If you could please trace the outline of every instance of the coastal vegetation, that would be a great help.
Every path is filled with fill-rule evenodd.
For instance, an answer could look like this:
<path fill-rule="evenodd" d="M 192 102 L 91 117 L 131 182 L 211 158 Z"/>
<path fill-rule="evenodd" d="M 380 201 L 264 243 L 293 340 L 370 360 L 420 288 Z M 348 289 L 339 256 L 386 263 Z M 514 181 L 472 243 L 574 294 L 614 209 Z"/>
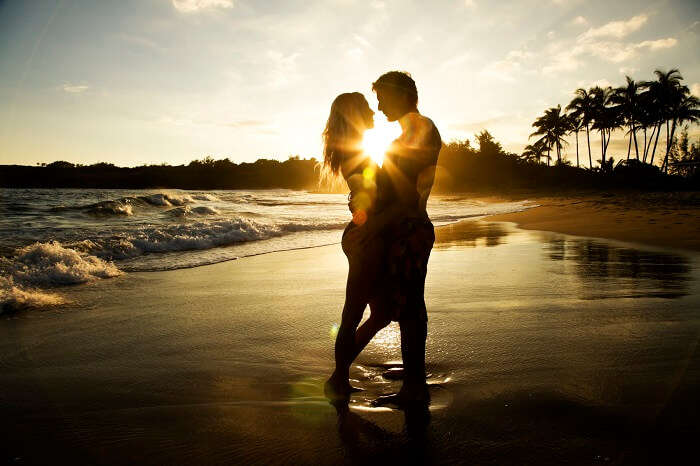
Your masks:
<path fill-rule="evenodd" d="M 475 136 L 475 146 L 467 139 L 446 143 L 441 150 L 436 176 L 434 192 L 501 191 L 525 189 L 538 190 L 587 189 L 696 190 L 700 188 L 700 172 L 697 168 L 700 157 L 700 140 L 691 143 L 686 127 L 682 129 L 669 149 L 668 175 L 658 166 L 632 157 L 628 159 L 622 157 L 617 161 L 611 156 L 606 157 L 605 162 L 591 168 L 578 167 L 560 155 L 561 137 L 559 128 L 555 127 L 543 133 L 548 142 L 539 140 L 519 154 L 507 152 L 486 129 Z M 317 159 L 294 156 L 285 161 L 260 159 L 253 163 L 235 163 L 227 159 L 218 160 L 208 157 L 179 166 L 161 165 L 149 165 L 136 167 L 118 167 L 112 164 L 76 165 L 63 160 L 41 166 L 0 165 L 0 187 L 31 188 L 132 188 L 231 189 L 258 189 L 275 188 L 344 191 L 343 182 L 333 185 L 321 184 L 319 165 Z M 553 141 L 552 146 L 556 159 L 553 163 L 546 163 L 549 141 Z M 554 111 L 547 122 L 563 118 Z"/>
<path fill-rule="evenodd" d="M 469 138 L 445 143 L 440 154 L 434 192 L 497 191 L 525 189 L 540 190 L 587 189 L 696 190 L 700 188 L 700 141 L 690 142 L 688 127 L 700 121 L 700 100 L 691 94 L 678 69 L 667 70 L 656 70 L 654 80 L 638 82 L 627 75 L 625 84 L 617 88 L 597 86 L 577 89 L 572 99 L 563 110 L 561 105 L 547 109 L 534 121 L 533 142 L 525 147 L 521 154 L 509 153 L 486 129 L 476 135 L 473 146 Z M 0 165 L 0 187 L 59 188 L 149 188 L 213 189 L 254 189 L 277 188 L 343 191 L 343 183 L 322 182 L 318 161 L 314 158 L 289 157 L 286 161 L 262 158 L 253 163 L 236 163 L 227 158 L 218 160 L 208 156 L 185 165 L 173 166 L 165 164 L 134 167 L 118 167 L 110 163 L 83 165 L 62 161 L 36 166 Z M 608 151 L 614 132 L 622 132 L 627 141 L 627 154 L 613 154 Z M 563 149 L 569 144 L 567 137 L 574 135 L 576 152 L 575 164 L 564 155 Z M 600 149 L 591 148 L 591 132 L 600 135 Z M 585 145 L 578 140 L 585 137 Z"/>
<path fill-rule="evenodd" d="M 531 125 L 537 129 L 529 137 L 542 136 L 526 148 L 522 156 L 539 162 L 544 156 L 548 166 L 551 160 L 550 151 L 556 150 L 557 163 L 561 163 L 561 150 L 567 135 L 574 134 L 576 139 L 576 166 L 580 167 L 579 146 L 579 132 L 585 131 L 588 155 L 588 169 L 594 168 L 590 139 L 590 131 L 598 131 L 601 141 L 599 166 L 605 171 L 610 163 L 606 158 L 613 131 L 624 131 L 628 141 L 625 161 L 630 162 L 632 146 L 634 144 L 634 160 L 653 166 L 660 134 L 665 130 L 666 142 L 660 169 L 665 173 L 691 174 L 689 169 L 679 170 L 670 167 L 671 162 L 689 167 L 700 163 L 698 159 L 692 159 L 692 151 L 683 153 L 691 158 L 687 160 L 670 158 L 676 141 L 675 136 L 679 127 L 696 123 L 700 120 L 700 100 L 691 94 L 688 86 L 682 84 L 683 78 L 677 68 L 666 71 L 656 69 L 654 80 L 638 82 L 627 75 L 625 85 L 616 88 L 595 86 L 588 89 L 580 88 L 575 91 L 575 96 L 565 109 L 569 113 L 563 114 L 560 106 L 549 108 Z"/>

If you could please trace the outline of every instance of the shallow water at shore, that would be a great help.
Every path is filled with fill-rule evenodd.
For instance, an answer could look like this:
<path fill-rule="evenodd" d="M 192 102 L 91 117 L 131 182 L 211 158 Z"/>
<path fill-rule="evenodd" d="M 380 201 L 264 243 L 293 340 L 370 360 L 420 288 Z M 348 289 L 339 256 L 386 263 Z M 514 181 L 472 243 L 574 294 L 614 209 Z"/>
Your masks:
<path fill-rule="evenodd" d="M 321 395 L 321 386 L 332 367 L 333 326 L 338 322 L 343 298 L 346 267 L 338 246 L 270 254 L 194 269 L 152 273 L 136 273 L 68 289 L 69 304 L 56 310 L 22 313 L 0 321 L 0 407 L 9 455 L 27 462 L 49 458 L 87 458 L 99 464 L 157 464 L 254 462 L 331 463 L 420 459 L 428 463 L 527 464 L 656 463 L 677 458 L 697 434 L 700 361 L 696 350 L 700 329 L 700 257 L 695 254 L 540 232 L 521 231 L 505 223 L 466 222 L 441 230 L 430 260 L 426 297 L 430 315 L 427 357 L 433 403 L 429 412 L 372 408 L 370 401 L 401 386 L 390 372 L 400 361 L 398 327 L 394 324 L 380 333 L 352 367 L 352 378 L 364 391 L 354 396 L 348 413 L 339 416 Z"/>
<path fill-rule="evenodd" d="M 30 308 L 37 309 L 63 304 L 66 300 L 60 289 L 65 286 L 91 282 L 137 271 L 158 271 L 197 267 L 260 254 L 339 243 L 343 229 L 350 220 L 346 196 L 342 194 L 323 194 L 281 189 L 189 191 L 182 190 L 76 189 L 1 189 L 0 197 L 0 313 Z M 433 222 L 438 225 L 491 214 L 520 211 L 532 204 L 525 201 L 486 202 L 468 197 L 450 196 L 433 196 L 427 206 Z"/>

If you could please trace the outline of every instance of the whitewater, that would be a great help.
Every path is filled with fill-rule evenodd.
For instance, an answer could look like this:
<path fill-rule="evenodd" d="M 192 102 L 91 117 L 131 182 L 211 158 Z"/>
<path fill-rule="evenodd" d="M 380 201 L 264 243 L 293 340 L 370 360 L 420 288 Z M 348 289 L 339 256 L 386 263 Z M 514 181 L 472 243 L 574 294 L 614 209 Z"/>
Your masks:
<path fill-rule="evenodd" d="M 65 299 L 56 291 L 59 287 L 115 277 L 125 273 L 169 270 L 201 266 L 258 254 L 339 243 L 343 229 L 350 219 L 345 195 L 286 190 L 227 190 L 215 191 L 80 189 L 1 189 L 0 194 L 0 310 L 61 305 Z M 440 225 L 480 216 L 519 211 L 529 207 L 527 201 L 488 203 L 466 197 L 432 195 L 427 208 L 434 224 Z"/>

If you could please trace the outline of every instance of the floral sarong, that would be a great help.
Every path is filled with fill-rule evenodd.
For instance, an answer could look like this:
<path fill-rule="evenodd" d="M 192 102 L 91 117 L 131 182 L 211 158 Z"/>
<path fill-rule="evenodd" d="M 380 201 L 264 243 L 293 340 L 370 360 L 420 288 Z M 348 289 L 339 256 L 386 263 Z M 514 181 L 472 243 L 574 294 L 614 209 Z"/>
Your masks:
<path fill-rule="evenodd" d="M 342 243 L 343 249 L 352 266 L 362 271 L 353 286 L 361 286 L 369 302 L 381 302 L 381 309 L 389 313 L 388 317 L 393 321 L 416 318 L 427 321 L 427 315 L 424 297 L 424 290 L 428 260 L 435 238 L 433 226 L 428 216 L 404 218 L 389 226 L 375 238 L 365 238 L 364 245 L 351 243 L 345 233 L 359 226 L 352 222 L 346 227 Z"/>
<path fill-rule="evenodd" d="M 396 321 L 416 318 L 427 321 L 427 313 L 424 298 L 424 291 L 428 260 L 435 240 L 434 226 L 426 215 L 425 217 L 404 218 L 388 228 L 384 235 L 387 253 L 383 283 L 388 306 L 391 310 L 391 320 Z"/>

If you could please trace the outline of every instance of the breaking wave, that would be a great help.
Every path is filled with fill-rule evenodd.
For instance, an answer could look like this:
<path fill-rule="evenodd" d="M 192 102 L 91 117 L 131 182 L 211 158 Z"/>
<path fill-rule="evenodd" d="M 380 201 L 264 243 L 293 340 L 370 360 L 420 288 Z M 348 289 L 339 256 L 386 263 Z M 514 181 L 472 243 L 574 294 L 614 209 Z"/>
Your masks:
<path fill-rule="evenodd" d="M 30 307 L 44 307 L 65 304 L 65 299 L 59 295 L 38 289 L 38 287 L 52 287 L 78 284 L 98 279 L 115 277 L 122 273 L 114 264 L 93 256 L 82 254 L 75 250 L 64 247 L 57 241 L 47 243 L 36 243 L 17 250 L 15 256 L 10 258 L 0 258 L 0 270 L 3 275 L 0 279 L 0 309 L 4 312 L 17 310 Z"/>
<path fill-rule="evenodd" d="M 209 206 L 201 206 L 191 207 L 186 205 L 168 210 L 167 213 L 176 217 L 185 217 L 193 215 L 216 215 L 220 213 L 217 209 Z"/>
<path fill-rule="evenodd" d="M 114 277 L 126 271 L 168 270 L 209 264 L 257 254 L 336 243 L 340 241 L 340 232 L 350 219 L 346 196 L 341 194 L 317 194 L 291 190 L 229 191 L 203 192 L 171 190 L 161 192 L 122 189 L 66 190 L 15 190 L 4 193 L 0 203 L 0 309 L 53 306 L 64 302 L 64 298 L 55 292 L 58 287 Z M 530 206 L 525 202 L 484 203 L 463 198 L 433 198 L 428 206 L 434 225 L 442 225 L 471 217 L 522 210 Z"/>
<path fill-rule="evenodd" d="M 108 260 L 120 260 L 133 258 L 145 254 L 208 249 L 240 243 L 267 239 L 281 236 L 290 233 L 319 230 L 336 230 L 344 227 L 346 223 L 305 223 L 267 224 L 244 218 L 235 218 L 205 222 L 197 222 L 159 227 L 149 227 L 114 238 L 95 240 L 85 240 L 68 245 L 72 249 Z"/>
<path fill-rule="evenodd" d="M 65 247 L 56 241 L 45 243 L 36 243 L 17 250 L 15 256 L 9 259 L 3 258 L 4 265 L 3 269 L 4 275 L 12 277 L 14 282 L 23 285 L 57 286 L 84 283 L 95 279 L 116 277 L 121 274 L 118 268 L 113 264 L 102 259 L 81 253 L 73 249 Z"/>
<path fill-rule="evenodd" d="M 56 293 L 52 293 L 40 290 L 30 287 L 23 287 L 15 284 L 12 278 L 0 277 L 0 314 L 13 312 L 29 308 L 43 308 L 61 305 L 67 303 L 66 299 Z"/>
<path fill-rule="evenodd" d="M 133 215 L 133 207 L 129 202 L 115 201 L 104 201 L 91 205 L 86 208 L 87 212 L 96 215 L 122 215 L 129 216 Z"/>

